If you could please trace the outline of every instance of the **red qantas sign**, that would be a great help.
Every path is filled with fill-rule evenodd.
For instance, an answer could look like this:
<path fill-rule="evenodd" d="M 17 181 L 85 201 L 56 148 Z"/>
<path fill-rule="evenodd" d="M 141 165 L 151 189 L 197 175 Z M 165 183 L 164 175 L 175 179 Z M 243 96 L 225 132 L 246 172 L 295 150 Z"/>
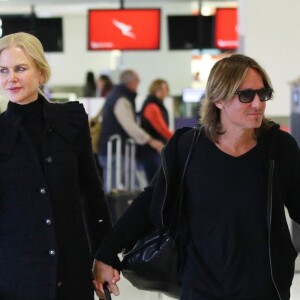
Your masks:
<path fill-rule="evenodd" d="M 221 8 L 216 10 L 215 29 L 215 38 L 216 48 L 224 50 L 233 50 L 238 48 L 238 40 L 237 17 L 237 8 Z"/>
<path fill-rule="evenodd" d="M 89 10 L 88 21 L 88 50 L 112 50 L 116 49 L 121 50 L 144 50 L 159 49 L 160 45 L 160 9 L 113 9 L 109 10 Z"/>

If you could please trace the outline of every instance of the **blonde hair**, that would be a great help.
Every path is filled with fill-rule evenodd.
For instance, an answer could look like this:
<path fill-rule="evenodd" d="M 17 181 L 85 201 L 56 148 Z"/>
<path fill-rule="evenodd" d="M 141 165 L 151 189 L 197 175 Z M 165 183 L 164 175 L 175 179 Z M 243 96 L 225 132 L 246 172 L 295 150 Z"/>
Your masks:
<path fill-rule="evenodd" d="M 3 36 L 0 40 L 0 56 L 2 51 L 13 46 L 15 46 L 22 49 L 27 57 L 33 62 L 38 69 L 43 75 L 44 80 L 43 84 L 47 83 L 50 78 L 51 74 L 51 70 L 45 55 L 43 47 L 40 41 L 35 36 L 28 33 L 23 32 L 19 32 Z M 43 92 L 39 86 L 38 92 L 45 96 Z"/>
<path fill-rule="evenodd" d="M 152 82 L 149 88 L 149 94 L 151 95 L 155 95 L 156 92 L 161 89 L 161 88 L 164 83 L 167 87 L 167 88 L 169 92 L 169 86 L 166 80 L 162 79 L 157 79 L 153 81 Z"/>
<path fill-rule="evenodd" d="M 251 58 L 241 54 L 234 54 L 218 61 L 213 67 L 209 75 L 206 87 L 206 93 L 203 105 L 199 108 L 199 123 L 205 126 L 205 131 L 208 138 L 214 142 L 218 142 L 218 136 L 224 133 L 222 127 L 220 119 L 220 110 L 215 104 L 218 100 L 228 101 L 232 98 L 237 90 L 244 80 L 249 69 L 250 68 L 256 70 L 261 76 L 265 88 L 272 88 L 271 82 L 266 72 L 256 61 Z M 263 117 L 261 128 L 268 128 L 269 119 Z M 259 129 L 255 129 L 255 135 L 258 136 Z"/>

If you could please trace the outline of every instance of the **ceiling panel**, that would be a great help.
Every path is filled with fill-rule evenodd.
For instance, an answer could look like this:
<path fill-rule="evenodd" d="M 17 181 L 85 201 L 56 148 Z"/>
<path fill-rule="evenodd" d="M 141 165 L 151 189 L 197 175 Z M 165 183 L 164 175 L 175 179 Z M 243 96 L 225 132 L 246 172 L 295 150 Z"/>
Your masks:
<path fill-rule="evenodd" d="M 113 5 L 113 6 L 117 5 L 121 5 L 121 1 L 117 0 L 84 0 L 0 0 L 0 5 L 14 5 L 18 4 L 21 5 L 27 4 L 25 5 L 45 5 L 43 4 L 51 5 L 55 4 L 60 5 L 74 5 L 79 4 L 84 5 L 88 4 L 109 5 Z M 191 2 L 194 0 L 151 0 L 151 3 L 155 3 L 176 2 Z M 136 0 L 127 0 L 123 2 L 126 7 L 126 4 L 130 5 L 132 3 L 137 3 L 137 2 Z M 146 4 L 149 3 L 149 0 L 142 0 L 138 1 L 138 2 Z"/>
<path fill-rule="evenodd" d="M 122 3 L 124 7 L 141 7 L 154 6 L 161 7 L 161 6 L 175 3 L 196 5 L 201 3 L 202 5 L 209 4 L 220 7 L 224 6 L 236 5 L 238 0 L 165 0 L 125 0 L 122 2 L 119 0 L 0 0 L 0 13 L 4 14 L 25 13 L 36 12 L 37 14 L 47 12 L 50 14 L 69 13 L 71 14 L 75 12 L 78 13 L 86 11 L 86 9 L 93 7 L 106 8 L 120 8 Z"/>
<path fill-rule="evenodd" d="M 27 5 L 78 5 L 76 4 L 84 5 L 93 4 L 102 5 L 121 6 L 121 0 L 0 0 L 0 6 L 4 6 Z M 137 3 L 146 5 L 150 3 L 152 4 L 155 3 L 159 4 L 160 3 L 169 3 L 180 2 L 185 3 L 193 2 L 197 3 L 214 2 L 218 2 L 222 3 L 227 2 L 237 2 L 230 0 L 208 0 L 204 1 L 198 0 L 156 0 L 124 0 L 123 3 L 124 6 L 128 5 L 129 6 Z"/>

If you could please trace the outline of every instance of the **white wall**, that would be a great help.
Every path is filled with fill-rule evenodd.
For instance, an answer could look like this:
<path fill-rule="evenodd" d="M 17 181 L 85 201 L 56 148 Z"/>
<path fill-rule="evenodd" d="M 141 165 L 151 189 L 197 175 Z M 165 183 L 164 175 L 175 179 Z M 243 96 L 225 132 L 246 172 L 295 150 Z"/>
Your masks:
<path fill-rule="evenodd" d="M 241 29 L 243 37 L 243 43 L 244 53 L 256 59 L 267 71 L 273 84 L 275 92 L 275 96 L 274 100 L 268 103 L 267 114 L 272 115 L 289 115 L 290 111 L 290 87 L 289 82 L 300 76 L 300 38 L 299 34 L 300 22 L 299 12 L 300 12 L 300 0 L 240 0 L 240 15 Z"/>
<path fill-rule="evenodd" d="M 113 77 L 116 81 L 118 78 L 117 74 L 120 69 L 131 68 L 135 69 L 139 73 L 141 80 L 139 92 L 146 95 L 149 84 L 154 78 L 161 77 L 166 79 L 170 84 L 170 88 L 172 95 L 181 94 L 181 89 L 191 85 L 191 65 L 192 51 L 168 51 L 167 26 L 166 14 L 187 14 L 191 12 L 189 3 L 177 3 L 173 4 L 169 3 L 168 5 L 160 5 L 161 9 L 161 49 L 157 51 L 123 51 L 120 58 L 114 56 L 115 54 L 110 51 L 87 51 L 87 14 L 86 10 L 81 13 L 69 14 L 64 15 L 64 53 L 48 53 L 47 57 L 52 68 L 53 74 L 49 85 L 83 85 L 85 78 L 85 74 L 87 70 L 91 70 L 98 74 L 99 72 L 114 68 L 117 70 L 113 73 Z M 152 5 L 152 7 L 158 7 L 158 5 Z M 151 5 L 146 6 L 151 8 Z"/>
<path fill-rule="evenodd" d="M 157 51 L 124 51 L 121 55 L 121 59 L 116 59 L 113 53 L 103 51 L 95 52 L 87 51 L 87 17 L 88 4 L 69 8 L 64 6 L 52 8 L 41 6 L 36 6 L 36 13 L 41 14 L 51 11 L 64 17 L 64 41 L 65 51 L 61 53 L 49 53 L 47 56 L 52 67 L 53 75 L 49 85 L 83 85 L 86 71 L 91 70 L 97 74 L 101 71 L 117 67 L 117 69 L 132 68 L 138 71 L 142 80 L 139 89 L 139 94 L 146 94 L 148 86 L 151 80 L 157 77 L 163 77 L 169 81 L 172 95 L 177 95 L 181 93 L 182 88 L 189 86 L 192 78 L 190 74 L 192 51 L 168 51 L 166 15 L 171 14 L 178 14 L 191 13 L 191 2 L 177 1 L 170 1 L 159 4 L 149 1 L 146 7 L 160 7 L 162 11 L 161 50 Z M 300 38 L 297 33 L 300 26 L 299 12 L 300 8 L 300 0 L 239 0 L 240 18 L 240 30 L 242 38 L 242 52 L 254 58 L 265 67 L 270 76 L 274 86 L 275 92 L 275 99 L 268 103 L 267 114 L 275 116 L 288 116 L 290 112 L 290 89 L 289 82 L 300 76 L 300 61 L 299 57 L 300 49 Z M 141 3 L 137 1 L 135 5 L 132 1 L 130 7 L 145 7 L 145 2 Z M 112 6 L 104 5 L 104 0 L 98 8 L 118 8 Z M 212 1 L 220 6 L 222 1 Z M 93 5 L 89 8 L 97 8 L 97 5 Z M 117 71 L 112 75 L 117 78 Z"/>

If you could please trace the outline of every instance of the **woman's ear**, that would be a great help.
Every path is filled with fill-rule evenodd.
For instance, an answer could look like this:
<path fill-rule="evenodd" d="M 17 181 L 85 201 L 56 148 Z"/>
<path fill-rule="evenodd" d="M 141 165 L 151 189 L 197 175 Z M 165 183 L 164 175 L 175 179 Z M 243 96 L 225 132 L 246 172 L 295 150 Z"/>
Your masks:
<path fill-rule="evenodd" d="M 223 109 L 224 105 L 223 106 L 223 101 L 221 100 L 219 100 L 215 102 L 215 104 L 219 109 Z"/>
<path fill-rule="evenodd" d="M 41 85 L 45 83 L 45 77 L 43 73 L 44 72 L 40 72 L 39 80 L 39 84 Z"/>

